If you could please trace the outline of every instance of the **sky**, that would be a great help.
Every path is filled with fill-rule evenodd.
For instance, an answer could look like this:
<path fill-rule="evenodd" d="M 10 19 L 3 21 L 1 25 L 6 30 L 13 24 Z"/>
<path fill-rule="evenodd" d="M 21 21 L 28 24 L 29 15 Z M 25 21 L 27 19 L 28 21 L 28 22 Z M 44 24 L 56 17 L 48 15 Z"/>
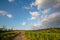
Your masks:
<path fill-rule="evenodd" d="M 0 26 L 1 28 L 4 24 L 5 25 L 7 29 L 13 28 L 15 30 L 33 30 L 40 29 L 44 29 L 52 27 L 58 27 L 59 29 L 60 25 L 60 0 L 0 0 Z"/>

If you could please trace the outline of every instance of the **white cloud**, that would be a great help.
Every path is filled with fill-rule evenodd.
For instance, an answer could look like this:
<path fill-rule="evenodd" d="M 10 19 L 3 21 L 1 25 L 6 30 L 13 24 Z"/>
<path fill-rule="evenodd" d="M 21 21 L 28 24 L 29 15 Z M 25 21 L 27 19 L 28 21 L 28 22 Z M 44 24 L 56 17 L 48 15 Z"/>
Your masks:
<path fill-rule="evenodd" d="M 0 11 L 0 14 L 5 15 L 8 13 L 5 11 Z"/>
<path fill-rule="evenodd" d="M 36 20 L 39 16 L 40 15 L 39 12 L 30 12 L 31 17 L 30 20 Z"/>
<path fill-rule="evenodd" d="M 38 29 L 43 29 L 56 27 L 56 28 L 60 28 L 60 13 L 59 12 L 55 12 L 57 13 L 54 13 L 50 15 L 49 16 L 44 18 L 44 19 L 40 21 L 41 22 L 34 25 L 35 24 L 32 24 L 31 29 L 35 29 L 33 30 Z"/>
<path fill-rule="evenodd" d="M 47 15 L 45 14 L 47 14 L 52 10 L 49 8 L 45 10 L 44 9 L 43 14 Z"/>
<path fill-rule="evenodd" d="M 59 11 L 60 9 L 60 3 L 59 3 L 55 5 L 54 4 L 53 9 L 55 11 Z"/>
<path fill-rule="evenodd" d="M 7 13 L 9 12 L 4 11 L 0 11 L 0 15 L 4 15 L 8 17 L 8 18 L 12 18 L 13 17 L 12 14 Z"/>
<path fill-rule="evenodd" d="M 40 23 L 41 24 L 46 27 L 59 27 L 56 25 L 60 25 L 60 13 L 57 12 L 50 15 L 50 16 L 43 19 Z"/>
<path fill-rule="evenodd" d="M 8 2 L 14 2 L 16 0 L 8 0 Z"/>
<path fill-rule="evenodd" d="M 11 14 L 7 14 L 7 17 L 12 18 L 12 15 Z"/>
<path fill-rule="evenodd" d="M 31 6 L 37 6 L 38 9 L 43 8 L 47 8 L 51 6 L 53 6 L 58 3 L 60 3 L 60 0 L 35 0 L 35 2 L 31 3 Z"/>
<path fill-rule="evenodd" d="M 39 26 L 38 22 L 37 24 L 31 24 L 30 26 L 30 30 L 37 30 L 37 29 Z"/>
<path fill-rule="evenodd" d="M 35 16 L 35 17 L 39 16 L 39 13 L 37 12 L 30 12 L 30 15 Z"/>
<path fill-rule="evenodd" d="M 26 26 L 26 22 L 22 22 L 22 26 Z"/>
<path fill-rule="evenodd" d="M 30 5 L 31 8 L 34 4 L 34 3 L 33 1 Z"/>
<path fill-rule="evenodd" d="M 42 15 L 41 14 L 41 19 L 43 19 L 43 18 L 48 16 L 49 13 L 54 12 L 58 12 L 60 9 L 60 0 L 36 0 L 30 4 L 31 8 L 33 6 L 37 6 L 37 9 L 40 10 L 41 10 L 41 8 L 45 10 L 41 11 Z"/>
<path fill-rule="evenodd" d="M 26 9 L 30 9 L 30 7 L 28 6 L 23 5 L 25 6 L 22 8 Z"/>
<path fill-rule="evenodd" d="M 30 21 L 31 20 L 36 20 L 36 17 L 31 17 Z"/>

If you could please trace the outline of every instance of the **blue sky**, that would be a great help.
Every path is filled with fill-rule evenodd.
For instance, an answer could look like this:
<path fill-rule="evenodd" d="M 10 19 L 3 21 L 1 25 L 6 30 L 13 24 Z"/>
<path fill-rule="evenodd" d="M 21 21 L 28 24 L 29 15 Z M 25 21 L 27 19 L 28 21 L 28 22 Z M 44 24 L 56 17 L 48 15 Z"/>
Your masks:
<path fill-rule="evenodd" d="M 58 19 L 57 20 L 60 20 L 59 18 L 60 17 L 60 1 L 59 0 L 0 0 L 0 27 L 2 27 L 3 25 L 6 25 L 6 28 L 10 29 L 8 28 L 19 29 L 19 30 L 28 30 L 28 29 L 33 29 L 36 28 L 37 29 L 40 28 L 41 30 L 42 28 L 47 28 L 45 27 L 47 25 L 49 27 L 49 25 L 52 26 L 51 23 L 52 23 L 52 21 L 53 21 L 53 27 L 55 25 L 56 26 L 56 25 L 59 25 L 59 22 L 56 21 L 53 21 L 53 20 L 56 20 L 56 17 L 58 17 Z M 54 22 L 56 22 L 56 25 L 54 24 Z M 52 17 L 51 19 L 50 17 Z M 44 25 L 42 25 L 43 23 Z M 50 21 L 49 18 L 50 18 Z M 47 24 L 47 23 L 49 23 Z M 59 15 L 58 14 L 59 14 Z M 49 21 L 48 20 L 49 20 Z M 44 23 L 45 23 L 45 24 Z M 37 27 L 37 28 L 36 28 Z"/>

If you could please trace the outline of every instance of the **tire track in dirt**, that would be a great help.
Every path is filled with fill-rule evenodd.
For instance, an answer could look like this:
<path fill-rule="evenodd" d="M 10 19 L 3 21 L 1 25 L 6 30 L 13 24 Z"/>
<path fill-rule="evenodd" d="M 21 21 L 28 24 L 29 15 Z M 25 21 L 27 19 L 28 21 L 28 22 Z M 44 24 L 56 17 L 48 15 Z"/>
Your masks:
<path fill-rule="evenodd" d="M 24 36 L 24 32 L 21 32 L 20 34 L 16 36 L 13 40 L 25 40 Z"/>

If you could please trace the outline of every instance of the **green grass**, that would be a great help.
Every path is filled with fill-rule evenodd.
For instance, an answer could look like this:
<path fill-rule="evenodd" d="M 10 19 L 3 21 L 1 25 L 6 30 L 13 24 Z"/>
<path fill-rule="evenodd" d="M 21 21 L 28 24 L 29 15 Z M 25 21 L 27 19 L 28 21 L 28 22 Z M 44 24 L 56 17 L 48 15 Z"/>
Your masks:
<path fill-rule="evenodd" d="M 26 31 L 25 36 L 27 39 L 28 40 L 28 39 L 31 40 L 60 40 L 60 33 L 46 33 L 34 32 L 27 32 Z"/>
<path fill-rule="evenodd" d="M 23 30 L 24 36 L 26 39 L 27 40 L 60 40 L 60 28 L 55 28 L 57 29 L 53 28 L 51 28 L 49 29 L 37 30 L 26 30 L 28 31 Z M 15 38 L 13 37 L 17 35 L 21 33 L 19 32 L 23 32 L 20 30 L 13 30 L 15 31 L 5 32 L 0 33 L 0 39 L 3 40 L 14 40 L 11 38 Z"/>
<path fill-rule="evenodd" d="M 0 33 L 0 37 L 2 37 L 6 36 L 16 34 L 13 32 L 3 32 L 5 33 Z"/>
<path fill-rule="evenodd" d="M 0 39 L 3 40 L 12 40 L 15 36 L 19 34 L 20 33 L 15 32 L 11 31 L 13 32 L 6 32 L 0 33 Z"/>
<path fill-rule="evenodd" d="M 34 31 L 25 31 L 25 34 L 26 40 L 60 40 L 60 29 L 49 29 L 47 30 Z M 52 30 L 53 30 L 53 31 L 52 32 Z"/>

